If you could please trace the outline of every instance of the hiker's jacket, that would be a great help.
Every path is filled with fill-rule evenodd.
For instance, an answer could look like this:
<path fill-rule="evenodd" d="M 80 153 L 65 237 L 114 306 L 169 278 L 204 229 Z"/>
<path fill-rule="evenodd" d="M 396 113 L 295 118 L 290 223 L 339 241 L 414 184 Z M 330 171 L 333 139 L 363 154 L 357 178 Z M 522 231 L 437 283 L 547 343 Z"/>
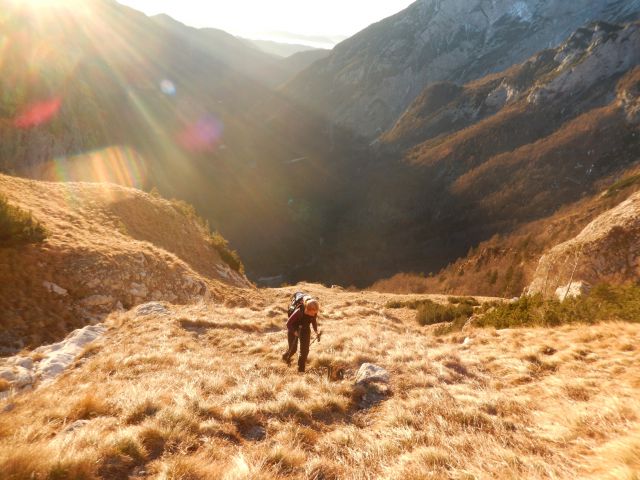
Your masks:
<path fill-rule="evenodd" d="M 289 318 L 286 325 L 289 331 L 294 331 L 301 327 L 306 330 L 311 324 L 315 332 L 317 332 L 317 317 L 308 315 L 304 313 L 304 307 L 298 307 Z"/>

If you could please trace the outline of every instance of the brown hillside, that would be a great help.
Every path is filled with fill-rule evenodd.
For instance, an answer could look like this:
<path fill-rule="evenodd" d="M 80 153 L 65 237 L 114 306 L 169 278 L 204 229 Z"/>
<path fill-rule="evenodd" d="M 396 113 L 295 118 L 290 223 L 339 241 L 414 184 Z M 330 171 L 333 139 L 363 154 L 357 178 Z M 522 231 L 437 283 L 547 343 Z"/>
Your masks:
<path fill-rule="evenodd" d="M 498 75 L 494 75 L 465 86 L 462 101 L 447 104 L 448 116 L 461 117 L 457 123 L 468 128 L 458 128 L 443 132 L 441 138 L 435 138 L 434 132 L 419 123 L 411 128 L 411 115 L 407 119 L 408 125 L 403 125 L 402 119 L 388 135 L 395 138 L 394 131 L 412 130 L 422 135 L 422 142 L 414 147 L 406 157 L 411 163 L 427 165 L 442 165 L 445 169 L 453 171 L 452 175 L 463 173 L 496 155 L 536 141 L 552 133 L 568 121 L 592 109 L 603 106 L 610 102 L 620 76 L 632 71 L 640 61 L 637 46 L 640 41 L 640 24 L 622 26 L 596 23 L 586 28 L 580 29 L 558 48 L 542 52 L 520 65 L 515 66 Z M 420 101 L 426 102 L 430 97 L 423 95 L 410 111 L 421 109 Z M 428 112 L 432 115 L 438 113 L 438 109 Z M 634 91 L 626 89 L 632 96 Z"/>
<path fill-rule="evenodd" d="M 0 192 L 8 198 L 9 203 L 31 213 L 47 229 L 47 237 L 43 243 L 13 248 L 0 248 L 0 308 L 3 312 L 0 323 L 2 347 L 30 346 L 59 339 L 70 330 L 94 321 L 117 308 L 128 308 L 149 299 L 186 303 L 196 298 L 218 295 L 226 286 L 249 287 L 249 282 L 223 262 L 204 229 L 197 221 L 170 202 L 137 190 L 104 183 L 51 183 L 26 180 L 0 175 Z"/>
<path fill-rule="evenodd" d="M 392 146 L 405 148 L 414 146 L 439 136 L 457 132 L 499 112 L 509 103 L 517 99 L 520 93 L 530 88 L 537 79 L 553 70 L 557 65 L 553 60 L 555 52 L 551 50 L 544 50 L 523 63 L 515 65 L 499 73 L 493 74 L 461 86 L 449 83 L 437 83 L 426 87 L 422 94 L 415 99 L 412 104 L 391 129 L 381 137 L 381 141 Z"/>
<path fill-rule="evenodd" d="M 108 181 L 148 190 L 155 186 L 166 198 L 179 198 L 195 205 L 201 215 L 230 239 L 251 267 L 251 278 L 281 274 L 308 261 L 327 222 L 326 210 L 339 198 L 347 158 L 356 162 L 356 140 L 348 133 L 332 127 L 326 119 L 285 98 L 272 87 L 299 68 L 263 53 L 222 30 L 190 28 L 164 15 L 148 17 L 113 0 L 87 0 L 77 9 L 74 2 L 35 3 L 0 0 L 0 37 L 4 39 L 0 67 L 0 172 L 43 180 Z M 85 168 L 89 157 L 102 164 L 102 169 Z M 114 166 L 113 157 L 124 162 Z M 294 165 L 287 162 L 305 158 Z"/>
<path fill-rule="evenodd" d="M 640 159 L 640 129 L 627 122 L 624 110 L 614 105 L 599 109 L 595 109 L 566 124 L 546 138 L 491 158 L 457 179 L 452 186 L 452 190 L 462 203 L 474 202 L 477 210 L 482 211 L 495 222 L 512 218 L 526 219 L 540 217 L 556 208 L 559 200 L 579 198 L 581 194 L 590 190 L 592 179 L 619 171 L 626 165 L 630 165 Z"/>

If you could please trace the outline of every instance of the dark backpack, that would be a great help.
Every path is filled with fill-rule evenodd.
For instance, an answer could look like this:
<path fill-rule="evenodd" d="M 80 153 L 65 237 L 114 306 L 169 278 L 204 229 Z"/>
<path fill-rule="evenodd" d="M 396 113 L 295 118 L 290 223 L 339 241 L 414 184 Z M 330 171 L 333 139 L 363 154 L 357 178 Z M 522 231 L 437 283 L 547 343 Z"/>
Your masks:
<path fill-rule="evenodd" d="M 292 297 L 291 302 L 288 308 L 288 319 L 292 315 L 297 308 L 303 305 L 303 301 L 305 296 L 305 293 L 301 292 L 295 292 Z"/>

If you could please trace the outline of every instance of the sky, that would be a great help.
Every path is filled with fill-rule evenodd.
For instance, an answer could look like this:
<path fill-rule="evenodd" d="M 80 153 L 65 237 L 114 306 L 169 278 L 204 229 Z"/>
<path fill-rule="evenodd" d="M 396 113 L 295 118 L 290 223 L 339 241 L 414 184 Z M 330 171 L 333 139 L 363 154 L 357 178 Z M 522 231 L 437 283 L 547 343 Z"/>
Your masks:
<path fill-rule="evenodd" d="M 322 47 L 330 47 L 337 42 L 354 34 L 371 24 L 396 13 L 411 4 L 414 0 L 230 0 L 223 1 L 182 0 L 117 0 L 123 4 L 128 5 L 149 15 L 164 13 L 190 26 L 219 28 L 237 36 L 254 39 L 272 40 L 290 43 L 299 43 Z"/>

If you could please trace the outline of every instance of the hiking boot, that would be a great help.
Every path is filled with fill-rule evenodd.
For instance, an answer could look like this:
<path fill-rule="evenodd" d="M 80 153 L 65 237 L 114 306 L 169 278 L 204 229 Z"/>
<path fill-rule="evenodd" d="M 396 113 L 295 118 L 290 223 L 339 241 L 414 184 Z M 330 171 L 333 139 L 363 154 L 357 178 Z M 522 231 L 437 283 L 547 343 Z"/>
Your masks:
<path fill-rule="evenodd" d="M 291 362 L 291 360 L 290 356 L 286 353 L 284 354 L 283 354 L 281 358 L 282 358 L 283 362 L 290 366 Z"/>

